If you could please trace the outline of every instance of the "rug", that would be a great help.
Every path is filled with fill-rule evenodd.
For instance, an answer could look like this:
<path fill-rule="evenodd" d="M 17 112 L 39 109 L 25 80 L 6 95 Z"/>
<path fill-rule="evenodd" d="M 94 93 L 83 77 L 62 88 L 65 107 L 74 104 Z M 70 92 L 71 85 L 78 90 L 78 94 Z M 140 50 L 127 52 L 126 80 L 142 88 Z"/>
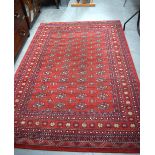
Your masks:
<path fill-rule="evenodd" d="M 89 22 L 71 22 L 41 23 L 15 75 L 15 148 L 50 150 L 69 151 L 94 152 L 120 152 L 129 153 L 139 152 L 140 137 L 139 128 L 139 117 L 140 113 L 139 108 L 139 81 L 120 21 L 95 21 Z"/>

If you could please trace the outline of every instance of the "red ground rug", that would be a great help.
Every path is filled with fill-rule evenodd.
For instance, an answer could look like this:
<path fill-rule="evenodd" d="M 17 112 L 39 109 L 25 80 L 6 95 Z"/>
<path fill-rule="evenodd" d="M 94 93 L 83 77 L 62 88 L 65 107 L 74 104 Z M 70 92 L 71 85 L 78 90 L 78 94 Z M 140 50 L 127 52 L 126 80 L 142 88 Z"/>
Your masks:
<path fill-rule="evenodd" d="M 139 80 L 137 76 L 128 46 L 121 25 L 120 21 L 95 21 L 93 22 L 70 22 L 41 24 L 38 29 L 30 45 L 28 50 L 15 75 L 15 147 L 20 148 L 70 151 L 95 152 L 139 152 L 140 135 L 139 132 Z"/>

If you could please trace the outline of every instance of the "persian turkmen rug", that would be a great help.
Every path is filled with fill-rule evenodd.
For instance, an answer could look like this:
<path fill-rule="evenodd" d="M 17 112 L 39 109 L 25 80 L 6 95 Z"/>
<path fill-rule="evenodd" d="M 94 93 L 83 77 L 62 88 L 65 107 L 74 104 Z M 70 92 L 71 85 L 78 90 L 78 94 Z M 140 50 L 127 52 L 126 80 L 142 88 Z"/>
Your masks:
<path fill-rule="evenodd" d="M 139 152 L 139 144 L 140 140 L 139 131 L 139 81 L 121 25 L 120 21 L 95 21 L 93 22 L 80 22 L 42 23 L 39 27 L 15 75 L 15 147 L 20 148 L 35 149 L 52 150 L 92 152 Z"/>

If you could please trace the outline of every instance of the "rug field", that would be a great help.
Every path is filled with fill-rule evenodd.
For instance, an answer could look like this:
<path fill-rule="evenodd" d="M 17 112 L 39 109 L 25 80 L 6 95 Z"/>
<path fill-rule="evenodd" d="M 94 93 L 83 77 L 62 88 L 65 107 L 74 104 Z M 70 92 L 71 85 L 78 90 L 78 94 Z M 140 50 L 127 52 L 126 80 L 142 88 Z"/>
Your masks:
<path fill-rule="evenodd" d="M 50 150 L 69 151 L 94 152 L 110 152 L 133 153 L 139 152 L 140 142 L 140 120 L 139 81 L 127 43 L 120 21 L 87 21 L 83 22 L 67 22 L 41 23 L 15 75 L 15 92 L 14 96 L 15 100 L 15 148 Z"/>

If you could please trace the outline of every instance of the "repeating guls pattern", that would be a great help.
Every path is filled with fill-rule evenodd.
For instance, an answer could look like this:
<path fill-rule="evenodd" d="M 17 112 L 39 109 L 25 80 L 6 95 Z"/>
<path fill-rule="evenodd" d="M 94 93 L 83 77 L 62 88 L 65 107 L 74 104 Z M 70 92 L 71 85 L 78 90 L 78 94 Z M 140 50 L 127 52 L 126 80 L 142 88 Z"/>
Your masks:
<path fill-rule="evenodd" d="M 41 24 L 38 29 L 32 41 L 26 54 L 15 75 L 15 147 L 48 149 L 53 150 L 69 148 L 73 150 L 80 149 L 92 150 L 103 152 L 134 152 L 139 152 L 139 82 L 121 25 L 119 21 L 96 21 L 92 22 L 78 22 L 56 23 Z"/>

